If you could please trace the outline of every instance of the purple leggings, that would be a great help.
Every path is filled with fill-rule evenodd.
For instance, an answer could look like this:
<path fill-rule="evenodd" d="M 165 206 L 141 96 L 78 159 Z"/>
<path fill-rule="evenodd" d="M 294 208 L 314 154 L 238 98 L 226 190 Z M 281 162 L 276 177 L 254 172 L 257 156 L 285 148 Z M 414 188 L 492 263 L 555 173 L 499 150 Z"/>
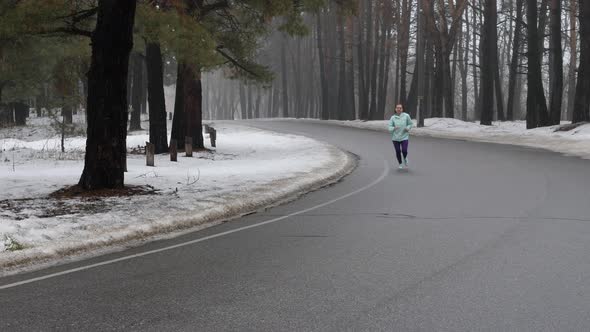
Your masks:
<path fill-rule="evenodd" d="M 392 141 L 396 151 L 396 156 L 399 163 L 400 164 L 402 164 L 402 152 L 405 159 L 406 158 L 408 153 L 408 146 L 409 140 L 405 140 L 400 142 L 396 141 Z"/>

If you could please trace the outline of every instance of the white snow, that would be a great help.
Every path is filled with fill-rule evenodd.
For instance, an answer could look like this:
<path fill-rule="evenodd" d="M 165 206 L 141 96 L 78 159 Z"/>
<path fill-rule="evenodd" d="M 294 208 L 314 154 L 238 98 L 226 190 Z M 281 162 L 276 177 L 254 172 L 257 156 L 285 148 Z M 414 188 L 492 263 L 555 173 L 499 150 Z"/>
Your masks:
<path fill-rule="evenodd" d="M 213 123 L 218 131 L 218 146 L 213 153 L 199 152 L 192 159 L 180 155 L 177 163 L 170 162 L 167 155 L 156 156 L 156 167 L 145 167 L 145 155 L 129 154 L 126 184 L 139 186 L 148 185 L 157 190 L 156 195 L 90 199 L 57 200 L 46 196 L 65 186 L 77 183 L 83 167 L 85 137 L 75 137 L 66 139 L 66 152 L 60 152 L 60 139 L 50 127 L 48 119 L 31 117 L 29 127 L 0 129 L 0 263 L 2 267 L 33 260 L 38 263 L 40 259 L 62 259 L 66 255 L 92 249 L 94 253 L 104 247 L 110 248 L 166 233 L 169 237 L 180 232 L 214 225 L 234 216 L 274 204 L 338 179 L 354 167 L 354 160 L 347 154 L 331 146 L 305 137 L 279 134 L 241 126 L 228 122 Z M 590 159 L 590 125 L 584 125 L 567 132 L 554 132 L 557 126 L 527 130 L 525 122 L 494 122 L 492 126 L 481 126 L 477 123 L 453 119 L 433 118 L 425 120 L 425 127 L 412 129 L 411 135 L 480 141 L 536 147 Z M 387 120 L 377 121 L 322 121 L 332 124 L 387 132 Z M 130 149 L 144 146 L 149 137 L 145 131 L 129 133 L 127 144 Z M 75 121 L 83 124 L 83 117 L 77 115 Z"/>
<path fill-rule="evenodd" d="M 0 265 L 5 267 L 30 260 L 56 259 L 73 252 L 118 245 L 160 234 L 197 229 L 219 223 L 226 219 L 275 204 L 337 180 L 351 171 L 355 163 L 349 155 L 334 147 L 305 137 L 279 134 L 237 125 L 228 122 L 212 124 L 217 130 L 217 148 L 212 152 L 199 152 L 189 158 L 179 153 L 178 162 L 170 162 L 167 154 L 156 156 L 155 167 L 145 167 L 145 156 L 140 154 L 128 154 L 128 171 L 125 175 L 126 185 L 150 186 L 157 190 L 157 194 L 95 199 L 51 199 L 47 195 L 65 186 L 76 184 L 82 172 L 85 142 L 83 137 L 67 138 L 65 154 L 60 152 L 60 138 L 43 138 L 39 135 L 17 135 L 13 130 L 0 132 L 0 237 Z M 129 148 L 144 146 L 149 137 L 145 131 L 130 133 L 127 143 Z M 41 120 L 30 119 L 34 126 L 44 126 Z M 15 244 L 23 245 L 24 249 L 13 250 Z M 209 147 L 209 136 L 205 135 L 206 146 Z M 39 129 L 45 136 L 49 133 Z"/>
<path fill-rule="evenodd" d="M 527 130 L 525 121 L 500 122 L 493 122 L 491 126 L 483 126 L 476 122 L 465 122 L 460 120 L 448 118 L 430 118 L 425 120 L 425 126 L 421 128 L 414 127 L 411 131 L 411 135 L 465 140 L 525 146 L 544 149 L 590 160 L 590 124 L 586 124 L 569 131 L 554 132 L 558 126 L 543 127 Z M 368 121 L 344 121 L 331 120 L 322 122 L 337 125 L 388 132 L 388 120 Z M 307 119 L 304 121 L 321 121 Z M 565 125 L 570 122 L 561 122 Z"/>

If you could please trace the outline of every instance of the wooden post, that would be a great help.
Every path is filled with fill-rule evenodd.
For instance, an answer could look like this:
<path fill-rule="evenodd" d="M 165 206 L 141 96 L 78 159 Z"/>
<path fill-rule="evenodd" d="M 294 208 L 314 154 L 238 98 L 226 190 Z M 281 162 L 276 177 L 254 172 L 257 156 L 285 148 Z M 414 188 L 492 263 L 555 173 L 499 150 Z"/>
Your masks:
<path fill-rule="evenodd" d="M 211 145 L 212 147 L 216 147 L 216 130 L 212 127 L 206 124 L 202 126 L 204 126 L 205 133 L 208 133 L 210 136 Z"/>
<path fill-rule="evenodd" d="M 155 144 L 154 144 L 147 142 L 146 143 L 146 165 L 149 166 L 155 166 L 154 162 L 155 148 Z"/>
<path fill-rule="evenodd" d="M 177 142 L 175 139 L 171 139 L 170 144 L 170 161 L 175 162 L 177 162 Z"/>
<path fill-rule="evenodd" d="M 216 130 L 213 128 L 211 128 L 210 135 L 211 145 L 212 147 L 216 147 Z"/>
<path fill-rule="evenodd" d="M 192 137 L 186 136 L 185 139 L 185 149 L 186 157 L 192 157 Z"/>

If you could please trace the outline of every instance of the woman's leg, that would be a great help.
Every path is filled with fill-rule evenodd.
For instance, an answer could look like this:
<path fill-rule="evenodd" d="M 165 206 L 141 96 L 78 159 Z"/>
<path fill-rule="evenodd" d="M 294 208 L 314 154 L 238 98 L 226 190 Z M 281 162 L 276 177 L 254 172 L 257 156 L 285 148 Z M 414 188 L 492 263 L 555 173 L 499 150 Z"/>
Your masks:
<path fill-rule="evenodd" d="M 404 160 L 407 159 L 408 151 L 409 140 L 405 140 L 401 142 L 401 144 Z"/>
<path fill-rule="evenodd" d="M 397 159 L 400 165 L 402 164 L 402 158 L 401 147 L 401 143 L 396 141 L 393 141 L 393 144 L 395 148 L 396 154 Z"/>

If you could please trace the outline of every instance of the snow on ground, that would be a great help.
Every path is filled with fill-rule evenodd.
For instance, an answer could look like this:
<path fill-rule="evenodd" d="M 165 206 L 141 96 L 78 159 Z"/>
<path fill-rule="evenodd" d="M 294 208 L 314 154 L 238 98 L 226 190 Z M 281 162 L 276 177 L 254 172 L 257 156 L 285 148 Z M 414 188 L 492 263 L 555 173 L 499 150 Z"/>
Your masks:
<path fill-rule="evenodd" d="M 177 163 L 170 162 L 167 155 L 156 156 L 156 167 L 146 167 L 143 154 L 129 154 L 126 184 L 153 187 L 157 194 L 97 199 L 50 199 L 47 195 L 65 186 L 77 183 L 83 167 L 85 139 L 81 137 L 67 138 L 65 144 L 66 152 L 61 153 L 59 137 L 51 127 L 49 119 L 31 117 L 27 127 L 3 128 L 0 132 L 0 243 L 0 266 L 5 267 L 30 260 L 57 259 L 72 252 L 80 253 L 85 249 L 113 248 L 117 245 L 154 237 L 158 234 L 178 234 L 179 230 L 192 230 L 216 224 L 227 218 L 274 204 L 338 179 L 354 167 L 354 160 L 347 154 L 331 146 L 304 137 L 278 134 L 236 125 L 229 122 L 218 122 L 215 126 L 218 130 L 218 148 L 211 152 L 199 152 L 192 159 L 180 155 Z M 494 122 L 492 126 L 481 126 L 477 123 L 452 119 L 433 118 L 425 120 L 425 127 L 412 129 L 412 135 L 512 144 L 545 149 L 590 159 L 590 123 L 569 131 L 555 132 L 556 126 L 527 130 L 525 121 L 505 122 Z M 387 121 L 322 121 L 332 124 L 387 132 Z M 144 131 L 129 133 L 128 146 L 132 151 L 145 145 L 149 135 Z M 85 119 L 79 115 L 73 118 L 81 127 Z M 143 129 L 149 125 L 144 119 Z"/>
<path fill-rule="evenodd" d="M 441 118 L 430 118 L 425 120 L 425 126 L 421 128 L 413 128 L 410 135 L 444 138 L 517 145 L 544 149 L 590 160 L 590 124 L 586 124 L 569 131 L 555 131 L 559 126 L 545 127 L 527 130 L 525 121 L 501 122 L 493 122 L 492 126 L 482 126 L 477 122 L 465 122 L 457 119 Z M 325 122 L 344 126 L 388 132 L 388 120 L 372 121 L 342 121 L 330 120 Z M 309 119 L 305 121 L 321 121 Z M 565 124 L 570 122 L 561 122 Z"/>
<path fill-rule="evenodd" d="M 334 147 L 305 137 L 279 134 L 224 122 L 213 124 L 218 131 L 216 150 L 196 153 L 192 159 L 179 153 L 178 162 L 170 162 L 168 155 L 156 155 L 156 167 L 145 167 L 145 156 L 141 154 L 128 154 L 128 171 L 125 175 L 126 185 L 153 186 L 157 194 L 95 199 L 58 199 L 47 197 L 50 193 L 69 185 L 76 184 L 82 172 L 85 141 L 83 137 L 67 138 L 66 153 L 61 153 L 59 137 L 43 138 L 29 130 L 23 135 L 15 134 L 14 129 L 0 132 L 0 240 L 0 266 L 6 267 L 31 260 L 38 262 L 42 259 L 56 259 L 73 252 L 122 244 L 160 234 L 210 226 L 232 217 L 278 203 L 337 180 L 351 171 L 355 164 L 351 156 Z M 127 144 L 130 149 L 144 145 L 149 138 L 144 131 L 129 134 Z"/>

